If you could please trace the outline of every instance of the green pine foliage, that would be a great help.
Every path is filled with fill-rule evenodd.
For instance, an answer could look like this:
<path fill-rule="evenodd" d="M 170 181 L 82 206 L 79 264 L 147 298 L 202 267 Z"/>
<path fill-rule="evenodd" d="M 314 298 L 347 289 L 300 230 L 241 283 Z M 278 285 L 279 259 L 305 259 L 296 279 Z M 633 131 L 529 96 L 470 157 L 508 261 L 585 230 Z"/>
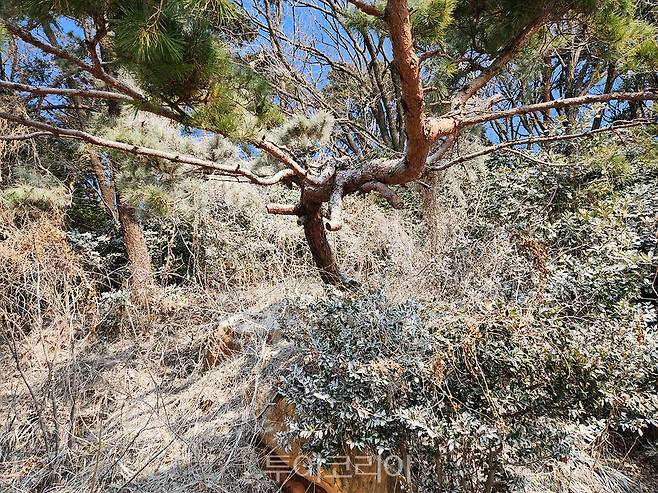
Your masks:
<path fill-rule="evenodd" d="M 107 8 L 111 8 L 115 1 L 106 2 L 98 0 L 20 0 L 15 2 L 8 2 L 8 4 L 13 4 L 20 14 L 29 17 L 44 20 L 51 19 L 60 16 L 65 16 L 75 18 L 83 16 L 91 16 L 96 15 Z"/>
<path fill-rule="evenodd" d="M 47 24 L 56 25 L 57 19 L 63 16 L 70 18 L 81 24 L 108 18 L 110 33 L 104 54 L 114 69 L 126 71 L 148 96 L 160 104 L 173 104 L 186 109 L 191 116 L 191 123 L 242 137 L 280 122 L 280 114 L 274 103 L 269 84 L 252 70 L 224 44 L 224 39 L 247 41 L 253 37 L 254 30 L 238 6 L 229 0 L 149 0 L 142 2 L 115 0 L 99 2 L 29 0 L 15 0 L 2 8 L 13 14 L 7 17 L 18 20 L 28 18 Z"/>
<path fill-rule="evenodd" d="M 159 3 L 128 4 L 122 8 L 113 24 L 116 34 L 114 44 L 121 64 L 136 77 L 137 81 L 149 94 L 162 101 L 172 101 L 194 108 L 193 121 L 196 125 L 213 128 L 223 132 L 244 135 L 248 132 L 241 123 L 247 119 L 252 126 L 267 127 L 278 121 L 279 115 L 272 101 L 269 85 L 249 68 L 230 54 L 217 38 L 218 27 L 240 21 L 241 15 L 237 7 L 228 1 L 204 2 L 202 7 L 200 2 L 167 1 Z"/>
<path fill-rule="evenodd" d="M 8 206 L 12 208 L 29 209 L 34 208 L 46 211 L 60 211 L 66 209 L 71 203 L 71 193 L 58 179 L 51 175 L 47 176 L 39 174 L 27 169 L 17 169 L 15 172 L 15 179 L 12 185 L 0 191 L 0 200 Z"/>
<path fill-rule="evenodd" d="M 457 0 L 417 0 L 410 3 L 410 8 L 412 12 L 411 20 L 413 33 L 418 41 L 429 44 L 437 44 L 444 40 L 446 31 L 451 23 L 453 18 L 454 11 L 457 6 Z"/>

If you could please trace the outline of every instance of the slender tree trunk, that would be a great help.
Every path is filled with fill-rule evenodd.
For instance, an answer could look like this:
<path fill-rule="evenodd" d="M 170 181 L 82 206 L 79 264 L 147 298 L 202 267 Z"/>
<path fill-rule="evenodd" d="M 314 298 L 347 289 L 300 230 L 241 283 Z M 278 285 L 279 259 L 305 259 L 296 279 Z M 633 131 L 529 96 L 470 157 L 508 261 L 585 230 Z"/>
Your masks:
<path fill-rule="evenodd" d="M 125 203 L 119 193 L 114 189 L 116 195 L 117 213 L 128 258 L 130 273 L 130 284 L 133 291 L 138 297 L 155 284 L 151 258 L 146 244 L 142 226 L 137 220 L 134 207 Z M 108 62 L 105 70 L 113 76 L 117 76 L 117 70 L 112 61 L 114 57 L 108 36 L 101 38 L 100 47 L 102 61 Z M 108 101 L 108 113 L 112 118 L 121 115 L 121 106 L 118 101 Z"/>
<path fill-rule="evenodd" d="M 101 198 L 106 208 L 116 223 L 120 226 L 128 258 L 131 279 L 130 283 L 132 288 L 138 293 L 145 287 L 154 285 L 152 262 L 145 241 L 143 230 L 136 217 L 134 208 L 124 203 L 115 188 L 112 174 L 106 175 L 106 171 L 97 155 L 94 151 L 90 151 L 90 158 L 93 170 L 99 183 Z"/>
<path fill-rule="evenodd" d="M 553 74 L 552 60 L 552 56 L 543 56 L 542 77 L 542 100 L 546 103 L 550 102 L 552 98 L 552 72 Z M 550 111 L 550 109 L 546 109 L 543 113 L 544 134 L 548 135 L 550 133 L 548 129 L 552 122 Z"/>
<path fill-rule="evenodd" d="M 98 156 L 94 150 L 90 150 L 89 153 L 92 168 L 98 182 L 102 202 L 108 212 L 111 216 L 115 224 L 119 224 L 118 212 L 116 206 L 116 192 L 111 174 L 111 172 L 106 172 Z"/>
<path fill-rule="evenodd" d="M 118 215 L 121 226 L 124 243 L 128 255 L 130 274 L 130 283 L 133 289 L 138 295 L 154 284 L 151 260 L 145 241 L 143 230 L 136 218 L 135 213 L 135 209 L 121 201 L 119 196 L 118 207 Z"/>
<path fill-rule="evenodd" d="M 446 171 L 433 172 L 428 174 L 424 181 L 427 187 L 420 187 L 421 203 L 421 209 L 424 221 L 428 229 L 427 244 L 431 253 L 435 253 L 439 250 L 440 240 L 443 235 L 438 212 L 440 205 L 438 193 L 439 188 L 443 185 Z"/>
<path fill-rule="evenodd" d="M 154 284 L 153 272 L 151 260 L 145 241 L 143 230 L 136 217 L 134 208 L 122 202 L 120 197 L 116 190 L 111 172 L 106 177 L 106 171 L 96 153 L 93 149 L 90 153 L 91 166 L 99 184 L 102 202 L 115 222 L 120 225 L 128 259 L 131 277 L 130 285 L 139 298 L 144 291 Z M 85 130 L 87 118 L 80 109 L 80 98 L 72 98 L 77 110 L 77 114 L 81 128 Z M 44 22 L 44 32 L 53 46 L 59 46 L 58 40 L 48 24 Z M 108 105 L 108 113 L 112 116 L 119 116 L 121 108 L 117 101 L 110 101 Z M 107 44 L 107 39 L 102 39 L 101 44 L 101 50 L 106 54 L 110 49 Z M 70 77 L 66 80 L 70 87 L 76 88 L 78 84 Z M 106 69 L 115 76 L 117 72 L 108 66 Z"/>

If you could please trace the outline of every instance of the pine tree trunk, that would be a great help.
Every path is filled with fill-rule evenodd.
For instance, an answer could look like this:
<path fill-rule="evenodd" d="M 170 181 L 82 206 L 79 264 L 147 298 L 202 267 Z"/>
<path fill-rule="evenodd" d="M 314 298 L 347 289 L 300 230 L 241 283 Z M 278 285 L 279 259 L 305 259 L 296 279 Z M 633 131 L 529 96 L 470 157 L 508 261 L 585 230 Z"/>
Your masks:
<path fill-rule="evenodd" d="M 342 274 L 339 269 L 335 257 L 328 240 L 319 204 L 306 208 L 304 219 L 304 228 L 305 236 L 311 252 L 314 261 L 319 270 L 320 277 L 325 283 L 339 286 L 350 283 Z"/>
<path fill-rule="evenodd" d="M 130 284 L 132 288 L 138 296 L 150 287 L 154 285 L 154 281 L 151 260 L 146 244 L 143 230 L 136 218 L 134 208 L 124 203 L 119 198 L 118 205 L 118 211 L 119 221 L 121 225 L 123 238 L 128 257 L 130 273 Z"/>

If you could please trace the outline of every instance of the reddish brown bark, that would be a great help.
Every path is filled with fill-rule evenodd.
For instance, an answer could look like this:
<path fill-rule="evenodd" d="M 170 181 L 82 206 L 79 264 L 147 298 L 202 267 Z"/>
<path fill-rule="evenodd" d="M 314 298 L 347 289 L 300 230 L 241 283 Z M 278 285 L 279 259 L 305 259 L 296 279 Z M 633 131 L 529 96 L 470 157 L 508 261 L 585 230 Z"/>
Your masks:
<path fill-rule="evenodd" d="M 386 20 L 389 26 L 393 49 L 394 63 L 400 81 L 403 103 L 405 128 L 407 136 L 407 153 L 399 169 L 394 170 L 394 175 L 400 175 L 397 180 L 410 181 L 419 178 L 422 174 L 429 151 L 430 143 L 426 127 L 427 123 L 424 108 L 424 102 L 423 85 L 419 73 L 420 62 L 415 52 L 410 17 L 407 0 L 392 0 L 388 1 Z"/>
<path fill-rule="evenodd" d="M 340 271 L 333 251 L 329 243 L 321 211 L 321 204 L 307 204 L 304 209 L 304 216 L 300 216 L 303 223 L 305 237 L 310 249 L 314 262 L 318 268 L 321 279 L 327 284 L 340 285 L 344 283 L 345 279 Z"/>

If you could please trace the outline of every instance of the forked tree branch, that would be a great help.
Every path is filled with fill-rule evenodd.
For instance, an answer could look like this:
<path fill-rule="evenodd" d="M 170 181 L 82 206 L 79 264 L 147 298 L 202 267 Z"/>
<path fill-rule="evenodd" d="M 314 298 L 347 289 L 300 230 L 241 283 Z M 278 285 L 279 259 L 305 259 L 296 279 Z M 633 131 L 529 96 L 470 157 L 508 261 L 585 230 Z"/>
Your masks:
<path fill-rule="evenodd" d="M 28 32 L 4 20 L 3 23 L 9 33 L 21 39 L 25 42 L 45 52 L 67 61 L 90 73 L 99 79 L 116 88 L 133 98 L 141 101 L 145 101 L 146 97 L 134 89 L 116 79 L 108 74 L 99 66 L 91 65 L 78 58 L 67 51 L 51 45 L 40 40 Z"/>

